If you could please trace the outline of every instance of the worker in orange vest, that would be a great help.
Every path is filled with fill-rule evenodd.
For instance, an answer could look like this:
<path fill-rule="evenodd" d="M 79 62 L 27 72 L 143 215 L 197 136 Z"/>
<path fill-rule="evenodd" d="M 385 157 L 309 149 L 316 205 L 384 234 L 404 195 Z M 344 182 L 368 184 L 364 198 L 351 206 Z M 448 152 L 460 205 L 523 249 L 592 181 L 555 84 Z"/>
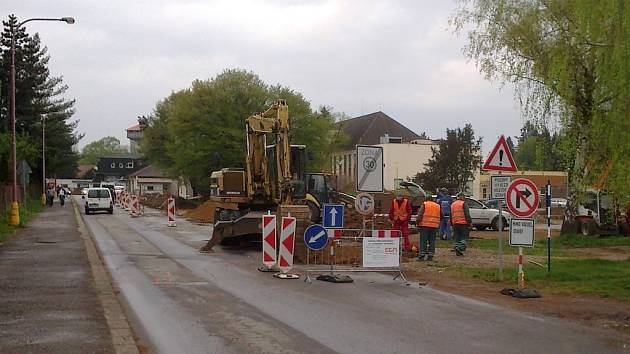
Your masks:
<path fill-rule="evenodd" d="M 404 238 L 403 249 L 406 253 L 411 251 L 411 244 L 409 240 L 409 233 L 408 224 L 411 217 L 412 211 L 410 203 L 401 193 L 398 193 L 395 199 L 392 201 L 389 212 L 389 218 L 392 223 L 393 230 L 399 230 Z"/>
<path fill-rule="evenodd" d="M 465 202 L 465 196 L 463 192 L 459 192 L 457 195 L 457 200 L 451 204 L 451 222 L 453 226 L 454 244 L 454 251 L 457 256 L 464 256 L 464 252 L 466 249 L 468 241 L 469 233 L 472 223 L 468 206 Z"/>
<path fill-rule="evenodd" d="M 427 195 L 423 204 L 419 209 L 417 221 L 419 226 L 420 236 L 420 240 L 419 261 L 432 261 L 435 253 L 435 244 L 437 233 L 440 223 L 442 217 L 442 213 L 440 205 L 433 201 L 432 195 Z"/>

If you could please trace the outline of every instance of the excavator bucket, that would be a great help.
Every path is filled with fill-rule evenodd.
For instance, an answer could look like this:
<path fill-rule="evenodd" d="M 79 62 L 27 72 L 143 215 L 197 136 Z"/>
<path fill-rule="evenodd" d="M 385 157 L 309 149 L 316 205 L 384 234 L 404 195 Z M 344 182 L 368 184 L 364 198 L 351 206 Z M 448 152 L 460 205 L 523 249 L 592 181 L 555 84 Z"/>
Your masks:
<path fill-rule="evenodd" d="M 218 244 L 222 244 L 231 239 L 258 234 L 262 233 L 262 215 L 265 213 L 261 211 L 252 211 L 235 220 L 219 221 L 214 224 L 212 236 L 206 245 L 199 250 L 202 252 L 211 252 L 213 247 Z"/>

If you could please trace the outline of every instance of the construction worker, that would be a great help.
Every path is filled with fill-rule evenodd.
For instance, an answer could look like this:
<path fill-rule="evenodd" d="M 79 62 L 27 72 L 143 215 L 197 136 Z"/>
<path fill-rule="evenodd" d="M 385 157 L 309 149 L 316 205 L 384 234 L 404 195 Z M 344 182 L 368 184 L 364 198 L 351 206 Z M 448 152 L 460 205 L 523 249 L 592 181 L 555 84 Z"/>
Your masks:
<path fill-rule="evenodd" d="M 411 244 L 409 240 L 409 234 L 408 223 L 410 219 L 412 212 L 411 206 L 407 198 L 405 198 L 400 192 L 396 194 L 396 198 L 392 201 L 389 212 L 389 218 L 392 223 L 393 230 L 399 230 L 404 238 L 403 249 L 406 253 L 411 251 Z"/>
<path fill-rule="evenodd" d="M 427 195 L 423 204 L 418 211 L 418 222 L 420 234 L 420 240 L 419 261 L 432 261 L 435 253 L 435 245 L 437 233 L 441 218 L 441 210 L 440 205 L 433 201 L 431 195 Z"/>
<path fill-rule="evenodd" d="M 452 232 L 450 222 L 450 214 L 451 204 L 453 203 L 453 199 L 446 188 L 441 188 L 438 194 L 437 202 L 441 208 L 442 218 L 441 220 L 438 234 L 442 240 L 452 240 Z"/>
<path fill-rule="evenodd" d="M 465 196 L 463 192 L 459 192 L 457 195 L 457 200 L 451 204 L 451 222 L 453 226 L 454 242 L 454 251 L 457 256 L 464 256 L 464 252 L 466 249 L 469 235 L 469 231 L 472 224 L 469 209 L 465 202 Z"/>

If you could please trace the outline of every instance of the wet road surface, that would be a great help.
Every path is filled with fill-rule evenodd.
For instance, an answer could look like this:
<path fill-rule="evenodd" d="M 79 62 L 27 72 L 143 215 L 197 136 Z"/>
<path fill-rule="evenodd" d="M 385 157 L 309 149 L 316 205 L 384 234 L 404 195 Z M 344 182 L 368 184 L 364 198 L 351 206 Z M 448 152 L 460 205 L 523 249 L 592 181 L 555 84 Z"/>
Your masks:
<path fill-rule="evenodd" d="M 281 280 L 273 278 L 271 274 L 258 272 L 259 253 L 250 251 L 234 251 L 219 249 L 211 255 L 200 254 L 197 250 L 211 234 L 211 227 L 198 225 L 177 219 L 177 228 L 166 228 L 166 217 L 157 215 L 130 218 L 128 213 L 116 207 L 114 215 L 103 214 L 83 216 L 94 236 L 124 301 L 133 326 L 143 343 L 156 353 L 502 353 L 550 352 L 559 353 L 615 352 L 602 333 L 571 323 L 549 318 L 532 316 L 512 310 L 423 287 L 392 280 L 390 275 L 372 273 L 352 275 L 355 280 L 353 284 L 334 284 L 315 281 L 311 285 L 299 280 Z"/>

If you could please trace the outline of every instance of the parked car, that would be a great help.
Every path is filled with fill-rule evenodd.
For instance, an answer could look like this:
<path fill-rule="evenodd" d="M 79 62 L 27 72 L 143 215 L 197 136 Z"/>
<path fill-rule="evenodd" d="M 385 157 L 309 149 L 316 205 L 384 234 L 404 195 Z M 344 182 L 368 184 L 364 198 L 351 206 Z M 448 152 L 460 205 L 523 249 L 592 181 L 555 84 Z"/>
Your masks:
<path fill-rule="evenodd" d="M 551 207 L 567 208 L 567 199 L 563 198 L 551 198 Z"/>
<path fill-rule="evenodd" d="M 469 208 L 473 225 L 477 230 L 482 231 L 489 227 L 496 231 L 500 230 L 499 229 L 498 221 L 499 209 L 490 208 L 477 200 L 469 197 L 466 197 L 465 201 Z M 508 223 L 512 216 L 506 211 L 502 211 L 503 222 L 502 223 L 502 229 L 504 230 L 510 227 Z"/>
<path fill-rule="evenodd" d="M 93 212 L 98 211 L 106 211 L 110 214 L 113 214 L 113 203 L 112 192 L 107 188 L 88 188 L 86 195 L 82 196 L 82 198 L 85 202 L 85 214 L 88 215 Z"/>
<path fill-rule="evenodd" d="M 489 199 L 481 202 L 486 206 L 491 209 L 498 209 L 498 207 L 499 199 Z M 503 199 L 501 206 L 502 204 L 502 209 L 503 211 L 507 211 L 507 205 Z"/>

